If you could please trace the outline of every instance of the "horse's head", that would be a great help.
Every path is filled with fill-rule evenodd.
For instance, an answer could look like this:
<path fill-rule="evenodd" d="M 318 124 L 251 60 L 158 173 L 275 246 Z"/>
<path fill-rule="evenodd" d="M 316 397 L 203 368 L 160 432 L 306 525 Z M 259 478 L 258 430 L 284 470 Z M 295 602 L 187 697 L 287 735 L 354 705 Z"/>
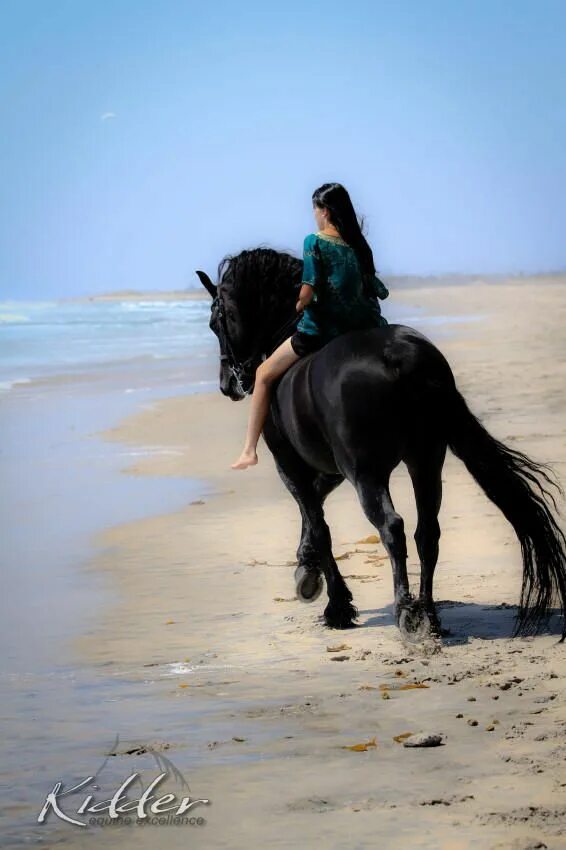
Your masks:
<path fill-rule="evenodd" d="M 242 399 L 254 389 L 256 367 L 294 330 L 299 317 L 294 310 L 302 273 L 302 261 L 286 253 L 263 248 L 243 251 L 238 256 L 226 257 L 220 264 L 218 270 L 218 286 L 213 283 L 204 271 L 196 271 L 200 281 L 212 297 L 210 327 L 218 338 L 220 347 L 220 391 L 235 401 Z"/>

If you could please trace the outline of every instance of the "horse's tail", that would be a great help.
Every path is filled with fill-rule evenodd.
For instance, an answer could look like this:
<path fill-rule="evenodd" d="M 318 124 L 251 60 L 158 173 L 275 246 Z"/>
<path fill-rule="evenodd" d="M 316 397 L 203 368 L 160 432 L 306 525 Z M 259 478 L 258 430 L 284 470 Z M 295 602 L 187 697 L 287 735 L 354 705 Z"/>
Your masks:
<path fill-rule="evenodd" d="M 524 454 L 510 448 L 490 435 L 469 409 L 462 395 L 452 386 L 447 396 L 447 439 L 452 452 L 460 458 L 488 497 L 502 512 L 513 527 L 520 542 L 523 562 L 523 574 L 520 604 L 513 636 L 536 633 L 549 618 L 555 601 L 559 603 L 563 616 L 566 616 L 566 540 L 549 507 L 550 501 L 555 509 L 557 504 L 547 486 L 552 485 L 563 496 L 563 491 L 548 464 L 536 463 Z M 566 625 L 565 621 L 561 640 L 566 639 Z"/>

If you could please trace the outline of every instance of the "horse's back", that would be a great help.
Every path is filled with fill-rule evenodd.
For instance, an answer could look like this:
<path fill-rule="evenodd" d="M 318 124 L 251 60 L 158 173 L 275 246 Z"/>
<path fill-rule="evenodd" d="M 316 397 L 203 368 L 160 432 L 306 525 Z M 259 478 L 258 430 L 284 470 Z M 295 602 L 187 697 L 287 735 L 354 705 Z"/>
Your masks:
<path fill-rule="evenodd" d="M 370 370 L 375 364 L 380 364 L 387 369 L 397 370 L 398 374 L 409 375 L 425 363 L 430 364 L 435 362 L 450 372 L 450 367 L 442 354 L 426 336 L 414 328 L 399 324 L 388 324 L 388 325 L 360 331 L 353 331 L 336 337 L 317 353 L 326 354 L 328 361 L 336 360 L 340 362 L 353 361 Z M 322 365 L 322 357 L 318 360 Z"/>
<path fill-rule="evenodd" d="M 276 403 L 282 428 L 286 436 L 300 454 L 317 468 L 329 471 L 336 467 L 351 479 L 356 464 L 378 460 L 385 452 L 392 469 L 402 460 L 417 423 L 424 423 L 425 417 L 433 415 L 434 395 L 440 386 L 453 384 L 450 368 L 440 351 L 419 331 L 403 325 L 389 325 L 362 331 L 353 331 L 337 337 L 315 353 L 303 358 L 283 375 L 276 388 Z"/>

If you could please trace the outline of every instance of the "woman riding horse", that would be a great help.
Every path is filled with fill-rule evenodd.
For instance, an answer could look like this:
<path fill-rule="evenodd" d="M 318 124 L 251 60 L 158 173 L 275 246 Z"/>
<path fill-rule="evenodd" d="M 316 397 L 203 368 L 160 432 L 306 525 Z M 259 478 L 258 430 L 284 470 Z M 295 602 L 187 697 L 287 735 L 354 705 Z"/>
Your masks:
<path fill-rule="evenodd" d="M 295 332 L 282 342 L 257 369 L 244 448 L 232 468 L 241 470 L 257 463 L 256 448 L 269 406 L 270 385 L 301 357 L 317 350 L 334 337 L 351 330 L 382 326 L 388 323 L 381 315 L 377 298 L 385 299 L 389 291 L 376 275 L 372 251 L 363 234 L 347 190 L 340 183 L 327 183 L 315 190 L 312 197 L 313 209 L 318 231 L 305 237 L 303 247 L 303 274 L 296 309 L 304 312 Z"/>
<path fill-rule="evenodd" d="M 392 563 L 396 620 L 406 634 L 422 627 L 441 632 L 433 598 L 433 577 L 438 558 L 440 531 L 438 517 L 442 494 L 442 470 L 447 448 L 460 458 L 491 501 L 503 512 L 519 539 L 523 564 L 522 585 L 515 634 L 536 633 L 547 621 L 556 602 L 563 615 L 566 608 L 566 540 L 551 511 L 554 500 L 548 485 L 557 487 L 546 464 L 537 463 L 492 437 L 470 410 L 456 386 L 449 363 L 428 338 L 410 327 L 377 321 L 377 303 L 363 311 L 370 327 L 345 331 L 335 301 L 328 297 L 329 314 L 322 310 L 323 298 L 330 290 L 329 279 L 320 284 L 320 311 L 313 317 L 332 315 L 341 331 L 309 354 L 290 352 L 297 324 L 297 302 L 306 281 L 316 291 L 319 281 L 310 265 L 286 253 L 260 248 L 225 258 L 218 267 L 218 286 L 203 272 L 196 273 L 212 297 L 210 326 L 220 343 L 220 390 L 235 402 L 251 393 L 258 378 L 262 387 L 252 417 L 245 458 L 249 459 L 265 409 L 263 435 L 281 478 L 301 509 L 302 525 L 295 577 L 299 599 L 312 602 L 320 594 L 324 575 L 329 600 L 324 613 L 327 626 L 344 629 L 353 625 L 358 612 L 333 556 L 330 532 L 324 518 L 323 501 L 345 479 L 350 481 L 370 522 L 376 527 Z M 415 537 L 421 568 L 420 590 L 416 601 L 411 595 L 407 572 L 407 553 L 403 519 L 394 508 L 389 487 L 390 475 L 400 462 L 406 463 L 413 485 L 418 515 Z M 277 360 L 288 367 L 275 380 L 264 382 L 260 364 L 280 347 L 285 353 Z M 330 242 L 319 237 L 307 244 L 327 252 L 328 269 L 332 269 Z M 355 265 L 351 245 L 339 249 Z M 332 222 L 320 219 L 326 233 Z M 359 280 L 351 286 L 359 294 Z M 301 332 L 309 330 L 305 319 Z"/>

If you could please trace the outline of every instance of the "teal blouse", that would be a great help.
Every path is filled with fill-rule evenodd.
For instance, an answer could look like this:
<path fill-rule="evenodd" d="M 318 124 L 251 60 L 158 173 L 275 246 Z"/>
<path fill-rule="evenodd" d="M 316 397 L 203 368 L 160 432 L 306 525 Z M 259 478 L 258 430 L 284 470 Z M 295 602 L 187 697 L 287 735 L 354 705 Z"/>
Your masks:
<path fill-rule="evenodd" d="M 313 299 L 303 311 L 296 330 L 309 334 L 319 334 L 326 342 L 339 334 L 352 330 L 387 325 L 377 299 L 385 299 L 390 293 L 377 275 L 362 274 L 355 250 L 340 237 L 318 232 L 309 234 L 304 238 L 303 253 L 304 264 L 302 282 L 313 287 Z"/>

